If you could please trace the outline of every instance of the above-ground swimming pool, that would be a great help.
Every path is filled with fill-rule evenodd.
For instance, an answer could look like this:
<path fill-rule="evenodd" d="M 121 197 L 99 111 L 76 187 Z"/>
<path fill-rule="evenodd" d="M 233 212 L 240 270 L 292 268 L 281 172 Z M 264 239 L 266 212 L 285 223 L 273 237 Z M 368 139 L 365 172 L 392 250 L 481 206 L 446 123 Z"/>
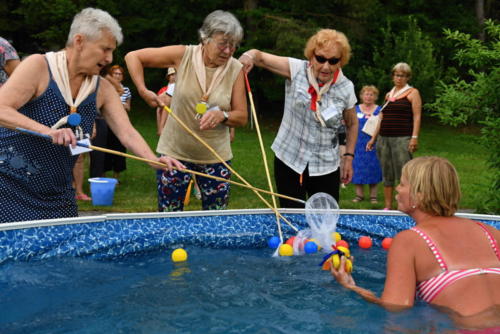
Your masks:
<path fill-rule="evenodd" d="M 454 327 L 446 316 L 425 304 L 418 304 L 413 309 L 395 314 L 368 303 L 355 294 L 334 283 L 329 273 L 319 269 L 322 253 L 290 257 L 272 257 L 273 251 L 267 247 L 267 239 L 277 234 L 274 214 L 269 210 L 228 210 L 215 212 L 158 213 L 113 215 L 20 223 L 0 224 L 0 333 L 293 333 L 357 333 L 444 332 Z M 370 289 L 378 294 L 382 291 L 385 274 L 386 253 L 380 246 L 381 240 L 413 225 L 409 217 L 393 212 L 342 210 L 337 229 L 351 244 L 352 252 L 356 259 L 353 274 L 359 285 Z M 308 227 L 302 210 L 282 210 L 283 215 L 299 228 Z M 173 264 L 170 259 L 171 250 L 183 247 L 190 254 L 187 262 Z M 356 247 L 356 239 L 362 235 L 371 235 L 375 246 L 367 250 Z M 500 216 L 467 215 L 473 218 L 500 228 Z M 287 225 L 282 225 L 286 237 L 295 234 Z"/>

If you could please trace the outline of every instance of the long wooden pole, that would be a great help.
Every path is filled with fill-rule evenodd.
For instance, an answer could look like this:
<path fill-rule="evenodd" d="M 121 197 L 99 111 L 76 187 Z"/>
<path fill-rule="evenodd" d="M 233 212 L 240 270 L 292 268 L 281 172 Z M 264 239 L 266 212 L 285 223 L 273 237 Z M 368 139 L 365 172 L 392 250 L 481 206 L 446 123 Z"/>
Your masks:
<path fill-rule="evenodd" d="M 268 165 L 266 154 L 264 147 L 259 124 L 253 98 L 253 96 L 247 74 L 245 72 L 245 81 L 247 89 L 249 99 L 250 103 L 252 116 L 255 121 L 256 130 L 258 137 L 262 156 L 269 188 L 270 192 L 274 192 L 269 170 Z M 276 219 L 279 237 L 282 243 L 284 241 L 283 238 L 281 227 L 278 214 L 276 214 Z M 272 200 L 274 208 L 277 208 L 276 200 L 275 196 L 272 196 Z"/>

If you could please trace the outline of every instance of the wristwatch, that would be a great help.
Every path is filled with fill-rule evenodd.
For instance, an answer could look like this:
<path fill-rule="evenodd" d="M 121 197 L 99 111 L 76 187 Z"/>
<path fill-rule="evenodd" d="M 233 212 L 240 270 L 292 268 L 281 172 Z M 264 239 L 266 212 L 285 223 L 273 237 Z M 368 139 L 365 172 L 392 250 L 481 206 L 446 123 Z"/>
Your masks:
<path fill-rule="evenodd" d="M 224 123 L 228 121 L 229 117 L 229 113 L 226 111 L 222 111 L 224 118 L 222 122 L 220 123 Z"/>

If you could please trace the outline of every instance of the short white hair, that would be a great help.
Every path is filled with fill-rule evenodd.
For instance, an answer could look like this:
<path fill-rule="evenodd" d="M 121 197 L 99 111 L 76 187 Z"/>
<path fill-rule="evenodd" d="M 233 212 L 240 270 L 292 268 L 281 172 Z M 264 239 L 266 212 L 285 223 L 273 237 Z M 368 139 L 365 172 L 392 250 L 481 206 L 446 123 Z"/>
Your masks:
<path fill-rule="evenodd" d="M 243 29 L 239 21 L 232 13 L 225 11 L 220 10 L 216 10 L 209 14 L 205 19 L 202 26 L 199 30 L 199 36 L 201 41 L 205 42 L 209 39 L 215 34 L 221 33 L 227 36 L 232 38 L 237 45 L 242 41 L 243 37 Z"/>
<path fill-rule="evenodd" d="M 109 13 L 103 10 L 94 8 L 85 8 L 75 16 L 71 25 L 66 45 L 70 47 L 73 43 L 73 38 L 78 34 L 84 35 L 91 40 L 101 39 L 103 30 L 107 30 L 115 37 L 118 46 L 123 42 L 123 37 L 122 30 L 116 19 L 112 17 Z"/>

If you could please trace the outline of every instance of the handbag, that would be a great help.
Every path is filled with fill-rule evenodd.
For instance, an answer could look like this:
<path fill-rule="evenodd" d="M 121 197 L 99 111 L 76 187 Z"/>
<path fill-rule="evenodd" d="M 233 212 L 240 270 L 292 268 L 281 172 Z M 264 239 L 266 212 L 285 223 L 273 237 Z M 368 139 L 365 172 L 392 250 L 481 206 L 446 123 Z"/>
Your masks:
<path fill-rule="evenodd" d="M 374 134 L 377 128 L 380 117 L 379 119 L 380 112 L 378 115 L 373 115 L 367 120 L 362 129 L 362 133 L 363 132 L 373 137 Z"/>

